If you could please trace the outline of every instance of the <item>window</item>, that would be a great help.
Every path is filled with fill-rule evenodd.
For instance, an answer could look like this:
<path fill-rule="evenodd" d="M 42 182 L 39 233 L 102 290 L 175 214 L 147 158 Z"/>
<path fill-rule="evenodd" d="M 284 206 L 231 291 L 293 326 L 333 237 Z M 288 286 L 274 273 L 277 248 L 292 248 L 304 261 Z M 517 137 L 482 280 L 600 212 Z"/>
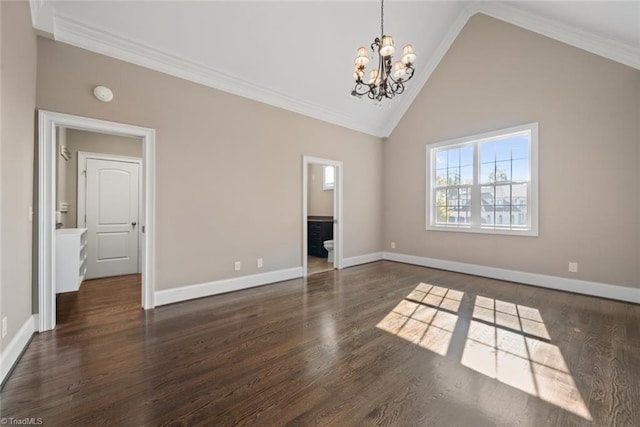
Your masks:
<path fill-rule="evenodd" d="M 323 190 L 333 190 L 335 185 L 335 167 L 333 166 L 323 166 Z"/>
<path fill-rule="evenodd" d="M 537 141 L 538 127 L 536 123 L 521 126 L 455 140 L 431 144 L 427 146 L 427 199 L 427 230 L 438 230 L 537 236 Z"/>

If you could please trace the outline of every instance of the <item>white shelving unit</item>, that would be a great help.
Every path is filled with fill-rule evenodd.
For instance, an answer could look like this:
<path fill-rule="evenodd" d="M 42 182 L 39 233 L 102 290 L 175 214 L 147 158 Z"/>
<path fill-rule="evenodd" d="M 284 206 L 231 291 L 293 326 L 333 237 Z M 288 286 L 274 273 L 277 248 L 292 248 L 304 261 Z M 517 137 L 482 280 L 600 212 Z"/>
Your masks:
<path fill-rule="evenodd" d="M 87 228 L 78 228 L 76 229 L 60 229 L 56 230 L 56 293 L 70 292 L 78 290 L 86 274 L 87 246 Z"/>

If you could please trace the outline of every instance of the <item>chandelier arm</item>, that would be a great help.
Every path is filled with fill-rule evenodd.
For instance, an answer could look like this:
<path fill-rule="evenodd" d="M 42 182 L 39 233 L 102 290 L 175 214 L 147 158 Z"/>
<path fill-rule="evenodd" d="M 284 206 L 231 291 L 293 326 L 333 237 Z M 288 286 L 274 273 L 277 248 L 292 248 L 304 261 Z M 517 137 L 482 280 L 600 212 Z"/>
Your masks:
<path fill-rule="evenodd" d="M 374 40 L 374 42 L 370 45 L 372 52 L 376 52 L 379 47 L 381 43 L 380 39 L 377 36 Z"/>
<path fill-rule="evenodd" d="M 408 77 L 406 78 L 402 78 L 397 80 L 393 78 L 392 74 L 390 73 L 388 77 L 393 83 L 398 84 L 402 84 L 407 81 L 411 79 L 412 76 L 413 78 L 413 69 L 407 68 L 407 71 L 411 70 L 411 74 L 407 72 Z"/>
<path fill-rule="evenodd" d="M 405 88 L 404 83 L 403 85 L 404 82 L 400 80 L 398 81 L 391 79 L 392 81 L 391 86 L 393 95 L 399 95 L 403 93 Z"/>
<path fill-rule="evenodd" d="M 415 69 L 414 68 L 412 65 L 406 67 L 406 73 L 408 76 L 407 78 L 402 81 L 405 82 L 409 80 L 413 77 Z"/>
<path fill-rule="evenodd" d="M 351 94 L 354 96 L 361 96 L 366 95 L 371 92 L 371 86 L 367 85 L 360 81 L 361 82 L 356 82 L 356 84 L 353 89 Z M 360 90 L 365 88 L 367 89 L 362 92 L 360 92 Z"/>
<path fill-rule="evenodd" d="M 408 81 L 413 77 L 414 73 L 414 67 L 410 66 L 406 68 L 408 77 L 396 80 L 391 74 L 388 77 L 390 83 L 389 85 L 391 89 L 392 95 L 388 97 L 390 98 L 394 95 L 399 95 L 403 93 L 405 89 L 404 83 Z"/>

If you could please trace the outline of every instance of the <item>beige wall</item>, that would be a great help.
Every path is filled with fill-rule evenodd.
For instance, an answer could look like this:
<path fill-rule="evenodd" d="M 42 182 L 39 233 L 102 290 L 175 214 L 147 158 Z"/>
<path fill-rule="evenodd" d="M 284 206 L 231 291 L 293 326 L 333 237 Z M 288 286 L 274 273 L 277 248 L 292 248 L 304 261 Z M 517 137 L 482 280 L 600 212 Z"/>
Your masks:
<path fill-rule="evenodd" d="M 315 164 L 310 164 L 308 167 L 308 215 L 313 216 L 334 216 L 333 204 L 334 190 L 323 190 L 323 165 Z"/>
<path fill-rule="evenodd" d="M 302 214 L 302 156 L 307 155 L 344 161 L 344 248 L 346 257 L 381 251 L 381 141 L 377 138 L 326 123 L 46 39 L 39 39 L 37 108 L 156 128 L 157 133 L 156 192 L 156 290 L 164 289 L 244 275 L 301 266 Z M 109 86 L 116 96 L 111 104 L 99 102 L 92 96 L 92 88 L 98 84 Z M 234 272 L 232 263 L 237 260 L 242 261 L 242 271 Z M 255 268 L 257 257 L 264 257 L 264 269 Z"/>
<path fill-rule="evenodd" d="M 0 302 L 2 317 L 6 316 L 8 320 L 8 335 L 0 342 L 3 349 L 13 339 L 20 328 L 31 315 L 31 264 L 32 224 L 29 219 L 29 209 L 32 204 L 35 110 L 36 60 L 36 37 L 31 25 L 28 2 L 1 2 L 2 73 L 1 77 L 2 95 L 1 99 L 2 107 L 1 119 L 2 123 L 0 144 L 1 174 L 1 208 L 0 217 L 1 237 Z"/>
<path fill-rule="evenodd" d="M 637 171 L 640 158 L 640 71 L 611 61 L 483 15 L 477 15 L 469 21 L 389 139 L 384 144 L 384 245 L 387 251 L 392 240 L 398 243 L 395 251 L 407 254 L 640 288 L 640 179 Z M 539 158 L 540 232 L 538 238 L 425 231 L 425 144 L 522 124 L 539 121 Z M 579 262 L 579 273 L 568 273 L 568 261 Z"/>
<path fill-rule="evenodd" d="M 63 214 L 65 228 L 75 228 L 77 225 L 77 186 L 78 152 L 96 153 L 141 158 L 142 156 L 142 140 L 138 138 L 84 131 L 73 129 L 66 129 L 66 133 L 67 147 L 71 153 L 72 158 L 68 161 L 64 161 L 64 172 L 60 168 L 59 175 L 65 176 L 65 188 L 64 193 L 70 206 L 69 211 L 66 215 Z"/>

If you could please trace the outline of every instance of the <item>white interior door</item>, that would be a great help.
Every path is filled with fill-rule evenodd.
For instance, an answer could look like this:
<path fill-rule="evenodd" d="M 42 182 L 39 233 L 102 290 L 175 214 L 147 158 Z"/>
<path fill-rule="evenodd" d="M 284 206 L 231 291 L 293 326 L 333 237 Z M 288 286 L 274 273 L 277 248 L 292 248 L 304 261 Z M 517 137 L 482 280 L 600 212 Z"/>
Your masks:
<path fill-rule="evenodd" d="M 139 164 L 123 161 L 92 159 L 88 157 L 86 165 L 86 226 L 88 230 L 87 279 L 138 273 L 139 208 Z"/>

